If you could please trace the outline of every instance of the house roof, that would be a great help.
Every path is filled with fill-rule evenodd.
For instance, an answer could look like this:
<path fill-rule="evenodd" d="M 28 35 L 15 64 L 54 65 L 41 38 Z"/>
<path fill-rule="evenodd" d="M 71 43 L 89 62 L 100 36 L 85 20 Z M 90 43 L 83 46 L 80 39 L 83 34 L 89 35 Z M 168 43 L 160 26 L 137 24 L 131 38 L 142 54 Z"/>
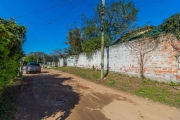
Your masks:
<path fill-rule="evenodd" d="M 113 45 L 114 45 L 120 42 L 125 40 L 125 39 L 129 38 L 129 39 L 137 37 L 144 34 L 145 33 L 155 28 L 154 26 L 146 26 L 141 28 L 140 28 L 129 32 L 122 36 L 121 38 L 116 41 L 115 41 Z"/>

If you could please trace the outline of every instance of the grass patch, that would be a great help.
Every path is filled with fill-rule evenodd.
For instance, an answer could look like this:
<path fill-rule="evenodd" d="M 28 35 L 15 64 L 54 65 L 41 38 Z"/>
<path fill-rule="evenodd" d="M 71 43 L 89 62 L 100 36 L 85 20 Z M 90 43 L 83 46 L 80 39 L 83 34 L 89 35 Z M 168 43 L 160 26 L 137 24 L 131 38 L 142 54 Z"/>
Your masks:
<path fill-rule="evenodd" d="M 10 120 L 15 119 L 16 116 L 15 111 L 16 111 L 17 99 L 19 94 L 20 86 L 19 84 L 21 79 L 16 79 L 12 81 L 11 84 L 7 85 L 5 86 L 7 87 L 0 88 L 0 120 Z"/>
<path fill-rule="evenodd" d="M 172 82 L 168 84 L 168 83 L 156 81 L 155 80 L 143 79 L 139 78 L 135 76 L 130 77 L 126 75 L 110 72 L 107 77 L 103 80 L 100 79 L 100 71 L 95 70 L 93 69 L 89 69 L 73 67 L 58 67 L 60 68 L 56 68 L 56 69 L 61 71 L 70 73 L 81 77 L 94 82 L 100 84 L 115 88 L 116 89 L 131 93 L 139 96 L 147 98 L 151 100 L 179 108 L 180 106 L 180 90 L 174 89 L 174 85 L 175 86 L 180 88 L 180 84 L 177 84 Z"/>
<path fill-rule="evenodd" d="M 168 87 L 151 86 L 150 86 L 147 86 L 139 88 L 134 91 L 135 94 L 143 97 L 148 98 L 155 101 L 158 101 L 165 104 L 173 106 L 180 107 L 180 92 L 178 93 L 171 91 L 169 91 Z"/>

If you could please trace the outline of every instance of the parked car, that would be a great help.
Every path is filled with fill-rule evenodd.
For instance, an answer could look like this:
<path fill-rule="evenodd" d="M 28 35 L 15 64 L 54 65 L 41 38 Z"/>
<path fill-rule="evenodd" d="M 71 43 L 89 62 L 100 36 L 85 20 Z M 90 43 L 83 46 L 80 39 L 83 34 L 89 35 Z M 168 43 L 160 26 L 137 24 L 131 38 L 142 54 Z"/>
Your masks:
<path fill-rule="evenodd" d="M 41 73 L 41 67 L 39 63 L 33 62 L 31 62 L 27 64 L 26 69 L 26 73 L 30 73 L 34 72 Z"/>

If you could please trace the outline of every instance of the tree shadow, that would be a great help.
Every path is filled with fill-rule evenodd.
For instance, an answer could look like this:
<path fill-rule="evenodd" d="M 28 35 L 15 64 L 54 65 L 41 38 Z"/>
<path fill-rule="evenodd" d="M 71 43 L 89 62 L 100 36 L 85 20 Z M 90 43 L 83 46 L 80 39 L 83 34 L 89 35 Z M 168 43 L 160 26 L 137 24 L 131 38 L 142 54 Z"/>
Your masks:
<path fill-rule="evenodd" d="M 47 71 L 41 71 L 41 73 L 50 73 Z"/>
<path fill-rule="evenodd" d="M 15 118 L 15 114 L 14 111 L 16 111 L 17 99 L 16 99 L 19 94 L 20 86 L 21 85 L 9 85 L 5 87 L 0 89 L 0 120 L 4 120 L 11 119 Z"/>
<path fill-rule="evenodd" d="M 70 82 L 72 78 L 69 77 L 65 78 L 60 77 L 60 74 L 53 74 L 55 75 L 47 74 L 34 74 L 30 76 L 25 76 L 23 82 L 20 87 L 20 94 L 18 98 L 18 104 L 16 106 L 17 110 L 16 114 L 16 118 L 13 119 L 16 120 L 37 120 L 51 118 L 60 120 L 64 120 L 71 114 L 71 110 L 74 109 L 75 105 L 79 103 L 80 97 L 80 95 L 74 91 L 73 90 L 72 86 L 67 85 L 63 82 L 68 81 Z"/>

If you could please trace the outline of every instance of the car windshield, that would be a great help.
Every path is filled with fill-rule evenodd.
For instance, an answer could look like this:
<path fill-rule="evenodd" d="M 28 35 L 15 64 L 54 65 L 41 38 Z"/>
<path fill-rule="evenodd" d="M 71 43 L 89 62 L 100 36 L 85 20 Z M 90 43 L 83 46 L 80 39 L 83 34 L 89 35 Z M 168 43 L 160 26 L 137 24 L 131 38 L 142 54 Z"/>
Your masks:
<path fill-rule="evenodd" d="M 41 66 L 37 63 L 30 63 L 27 65 L 39 66 Z"/>

